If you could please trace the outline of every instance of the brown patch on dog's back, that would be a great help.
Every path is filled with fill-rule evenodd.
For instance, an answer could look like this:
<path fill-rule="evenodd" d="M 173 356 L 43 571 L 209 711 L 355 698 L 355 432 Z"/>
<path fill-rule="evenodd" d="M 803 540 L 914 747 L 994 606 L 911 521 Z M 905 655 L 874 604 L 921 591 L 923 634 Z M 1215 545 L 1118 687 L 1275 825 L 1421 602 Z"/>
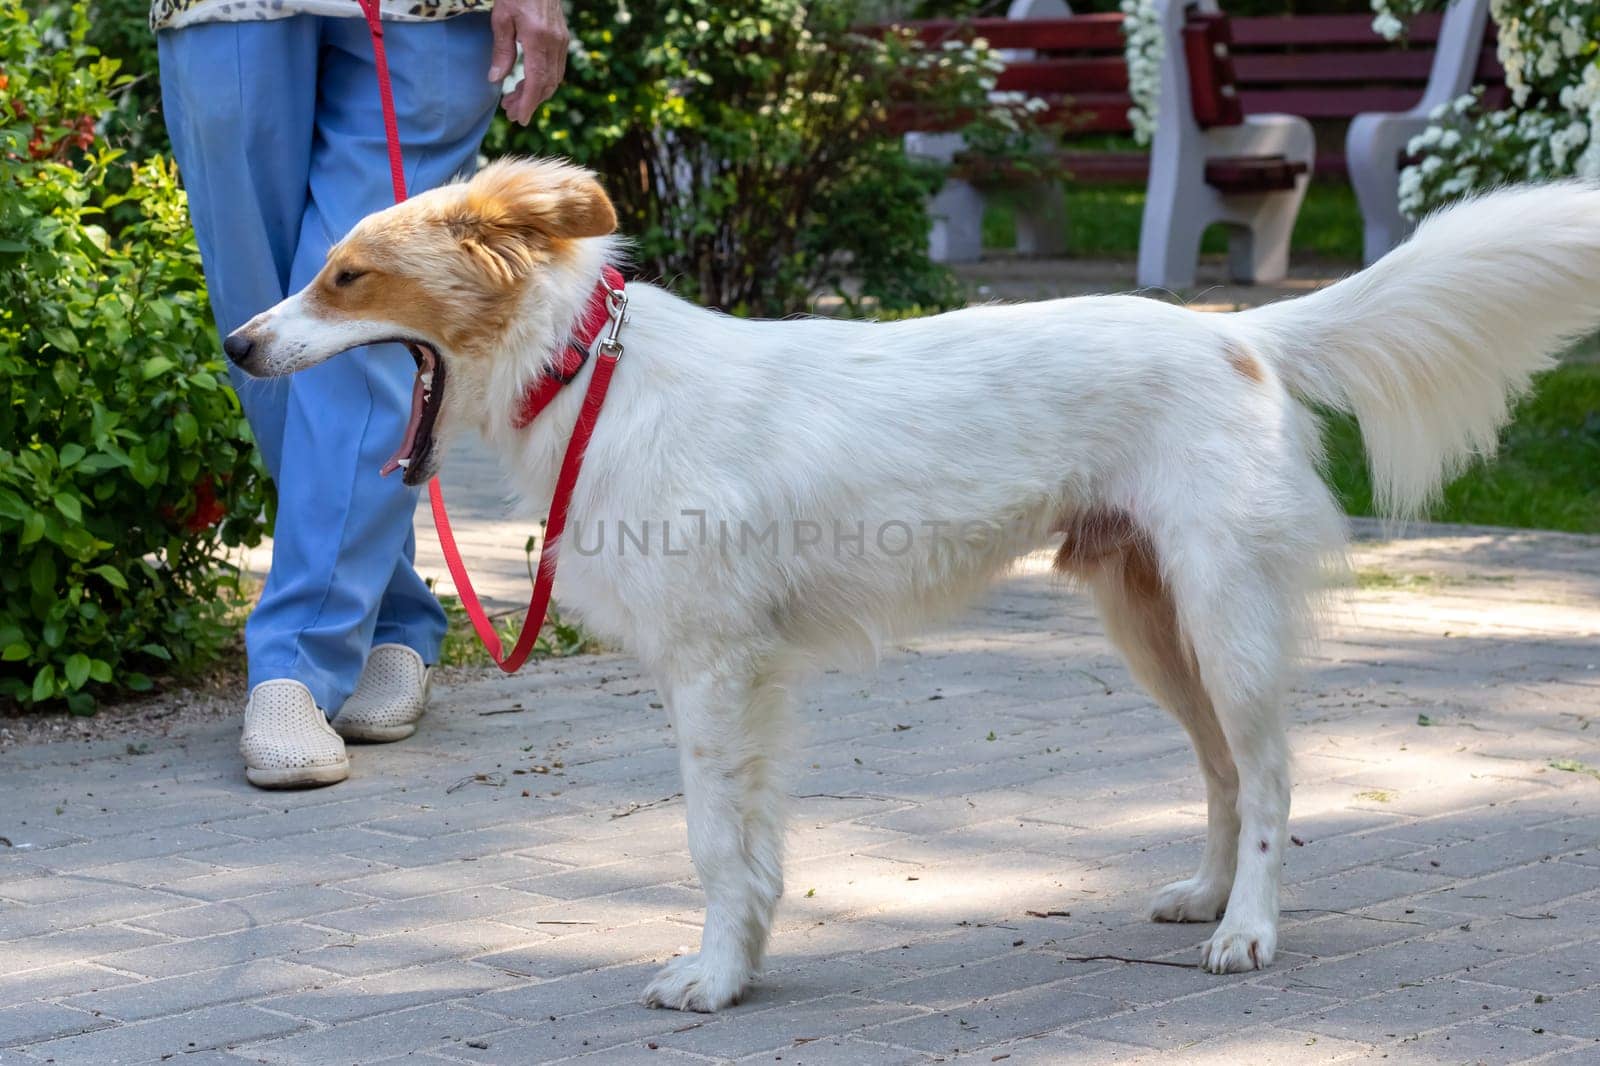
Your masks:
<path fill-rule="evenodd" d="M 1265 383 L 1265 372 L 1261 364 L 1249 349 L 1239 342 L 1229 341 L 1224 344 L 1224 355 L 1230 366 L 1243 377 L 1257 384 Z"/>

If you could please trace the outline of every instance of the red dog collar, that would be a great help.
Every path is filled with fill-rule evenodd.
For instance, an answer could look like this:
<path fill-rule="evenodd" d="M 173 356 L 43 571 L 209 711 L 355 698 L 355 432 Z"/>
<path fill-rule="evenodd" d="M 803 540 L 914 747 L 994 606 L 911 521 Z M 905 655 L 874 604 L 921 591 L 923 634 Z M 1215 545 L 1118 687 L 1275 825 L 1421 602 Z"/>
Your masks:
<path fill-rule="evenodd" d="M 619 271 L 608 265 L 603 268 L 601 281 L 596 285 L 583 315 L 566 346 L 559 355 L 554 366 L 546 368 L 536 380 L 528 386 L 519 409 L 513 419 L 514 428 L 521 429 L 530 424 L 555 398 L 562 388 L 573 381 L 587 362 L 591 349 L 612 317 L 616 295 L 624 292 L 624 279 Z"/>

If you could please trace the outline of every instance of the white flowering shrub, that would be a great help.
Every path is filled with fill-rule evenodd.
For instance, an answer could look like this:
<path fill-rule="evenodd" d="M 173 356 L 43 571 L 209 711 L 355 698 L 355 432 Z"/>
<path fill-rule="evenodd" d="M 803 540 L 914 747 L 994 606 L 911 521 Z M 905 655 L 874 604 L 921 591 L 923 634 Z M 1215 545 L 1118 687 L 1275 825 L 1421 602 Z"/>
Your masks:
<path fill-rule="evenodd" d="M 1408 153 L 1423 157 L 1400 175 L 1400 206 L 1412 218 L 1476 189 L 1512 181 L 1538 181 L 1573 176 L 1600 179 L 1600 5 L 1591 0 L 1491 0 L 1490 11 L 1499 31 L 1498 50 L 1511 100 L 1505 109 L 1491 110 L 1484 105 L 1481 93 L 1466 94 L 1430 115 L 1431 125 L 1408 145 Z M 1444 0 L 1372 0 L 1375 31 L 1391 39 L 1403 36 L 1405 19 L 1422 11 L 1444 9 Z"/>
<path fill-rule="evenodd" d="M 1163 54 L 1163 41 L 1159 13 L 1153 0 L 1120 0 L 1119 7 L 1123 14 L 1122 27 L 1132 105 L 1127 114 L 1137 143 L 1147 145 L 1153 137 L 1157 123 Z"/>

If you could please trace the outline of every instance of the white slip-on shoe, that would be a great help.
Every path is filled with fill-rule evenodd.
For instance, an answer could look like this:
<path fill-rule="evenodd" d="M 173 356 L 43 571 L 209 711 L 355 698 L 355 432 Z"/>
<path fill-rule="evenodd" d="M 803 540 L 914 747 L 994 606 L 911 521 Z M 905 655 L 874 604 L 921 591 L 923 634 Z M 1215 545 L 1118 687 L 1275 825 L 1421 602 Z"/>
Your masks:
<path fill-rule="evenodd" d="M 349 776 L 349 761 L 343 740 L 333 731 L 307 686 L 293 679 L 278 679 L 259 683 L 250 692 L 239 749 L 245 761 L 247 781 L 260 788 L 307 788 L 344 781 Z"/>
<path fill-rule="evenodd" d="M 346 739 L 371 742 L 392 742 L 412 736 L 426 708 L 432 672 L 415 649 L 399 644 L 381 644 L 372 649 L 356 690 L 333 718 L 332 727 Z"/>

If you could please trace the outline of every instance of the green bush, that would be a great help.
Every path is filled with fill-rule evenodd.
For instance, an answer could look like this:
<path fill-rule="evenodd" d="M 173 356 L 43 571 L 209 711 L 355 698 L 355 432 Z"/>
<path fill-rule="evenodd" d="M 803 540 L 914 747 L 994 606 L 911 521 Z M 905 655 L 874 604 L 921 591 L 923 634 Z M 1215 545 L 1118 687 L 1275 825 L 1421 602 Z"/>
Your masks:
<path fill-rule="evenodd" d="M 916 100 L 983 113 L 987 73 L 980 51 L 926 52 L 905 39 L 855 30 L 870 14 L 858 0 L 764 0 L 738 5 L 702 0 L 664 4 L 609 0 L 572 0 L 568 15 L 576 41 L 562 88 L 526 131 L 498 121 L 489 135 L 491 153 L 562 154 L 599 171 L 617 205 L 623 232 L 636 241 L 636 263 L 694 300 L 735 312 L 776 315 L 804 309 L 815 292 L 830 288 L 851 303 L 861 294 L 890 307 L 959 304 L 961 294 L 948 272 L 927 260 L 925 196 L 943 180 L 939 170 L 908 161 L 892 128 L 894 100 Z"/>
<path fill-rule="evenodd" d="M 60 703 L 86 714 L 108 688 L 149 688 L 149 673 L 178 671 L 203 662 L 233 641 L 236 580 L 224 564 L 224 547 L 259 540 L 267 492 L 239 405 L 220 360 L 186 205 L 171 164 L 158 159 L 131 166 L 100 135 L 121 80 L 115 63 L 85 44 L 89 21 L 82 6 L 29 17 L 16 0 L 0 0 L 0 698 L 25 706 Z M 122 223 L 113 234 L 97 222 L 115 208 Z"/>

